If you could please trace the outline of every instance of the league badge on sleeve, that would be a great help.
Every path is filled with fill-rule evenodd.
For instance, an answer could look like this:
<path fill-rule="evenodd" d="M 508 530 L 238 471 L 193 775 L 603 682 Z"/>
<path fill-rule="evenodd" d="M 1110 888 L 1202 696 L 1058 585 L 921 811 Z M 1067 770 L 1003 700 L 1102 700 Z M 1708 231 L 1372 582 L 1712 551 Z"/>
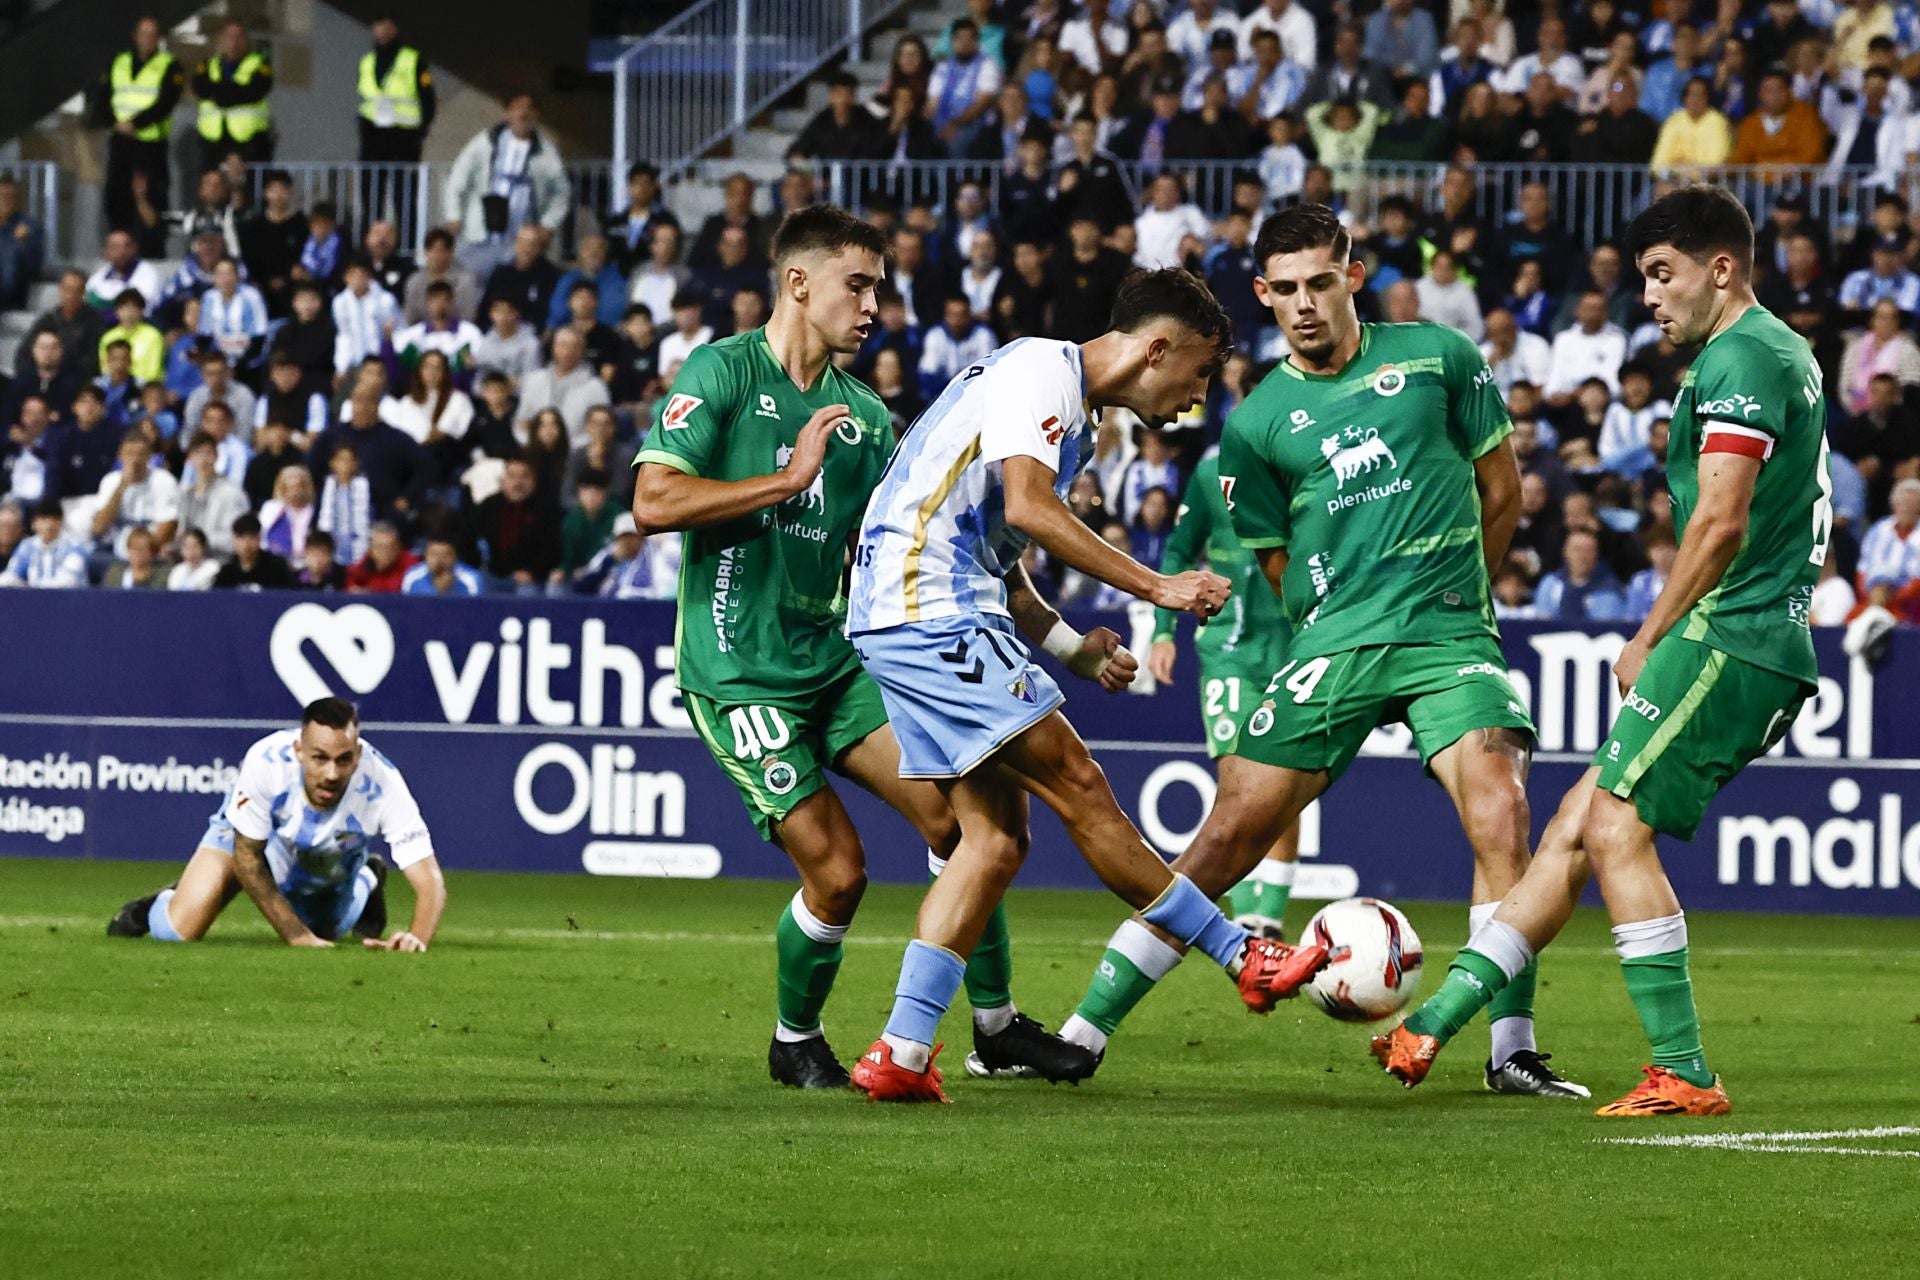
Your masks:
<path fill-rule="evenodd" d="M 687 428 L 689 415 L 705 401 L 701 398 L 682 393 L 672 395 L 662 415 L 661 422 L 667 430 L 682 429 Z"/>

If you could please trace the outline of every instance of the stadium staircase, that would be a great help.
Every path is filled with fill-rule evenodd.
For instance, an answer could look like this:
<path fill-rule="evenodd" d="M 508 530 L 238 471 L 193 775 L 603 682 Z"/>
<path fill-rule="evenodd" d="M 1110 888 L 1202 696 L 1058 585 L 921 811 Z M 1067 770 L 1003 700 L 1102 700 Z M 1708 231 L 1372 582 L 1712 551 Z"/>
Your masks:
<path fill-rule="evenodd" d="M 684 224 L 694 228 L 722 207 L 721 179 L 731 172 L 744 172 L 763 188 L 778 181 L 785 168 L 785 156 L 795 137 L 827 102 L 828 91 L 823 73 L 832 65 L 831 61 L 750 123 L 749 127 L 693 167 L 692 180 L 676 184 L 668 196 L 669 204 Z M 917 34 L 932 48 L 952 21 L 967 14 L 966 0 L 937 0 L 924 4 L 912 4 L 867 33 L 861 45 L 865 56 L 838 64 L 855 77 L 859 101 L 870 103 L 886 80 L 895 41 L 904 34 Z"/>

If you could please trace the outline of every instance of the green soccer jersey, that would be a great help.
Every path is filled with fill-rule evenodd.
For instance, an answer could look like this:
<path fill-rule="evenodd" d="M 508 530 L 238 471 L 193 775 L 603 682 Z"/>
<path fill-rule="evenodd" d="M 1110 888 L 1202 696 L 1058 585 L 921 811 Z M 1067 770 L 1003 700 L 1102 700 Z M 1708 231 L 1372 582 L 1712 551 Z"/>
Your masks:
<path fill-rule="evenodd" d="M 1276 637 L 1283 640 L 1292 630 L 1256 559 L 1236 537 L 1219 484 L 1219 454 L 1213 451 L 1201 460 L 1188 483 L 1178 517 L 1165 549 L 1160 570 L 1170 576 L 1204 563 L 1210 571 L 1231 580 L 1232 592 L 1224 612 L 1196 630 L 1195 648 L 1202 657 L 1231 653 L 1250 642 L 1267 643 Z M 1179 614 L 1161 608 L 1156 611 L 1155 639 L 1173 639 Z"/>
<path fill-rule="evenodd" d="M 1287 548 L 1283 602 L 1296 630 L 1288 656 L 1301 659 L 1373 645 L 1496 635 L 1482 548 L 1481 513 L 1473 463 L 1509 436 L 1512 427 L 1491 372 L 1473 342 L 1460 332 L 1430 323 L 1362 325 L 1358 354 L 1336 375 L 1313 375 L 1283 360 L 1230 416 L 1223 434 L 1219 464 L 1221 488 L 1239 538 L 1248 549 Z"/>
<path fill-rule="evenodd" d="M 735 481 L 762 476 L 785 467 L 799 431 L 816 409 L 839 402 L 851 406 L 852 418 L 830 437 L 821 474 L 808 489 L 776 507 L 686 534 L 678 595 L 677 676 L 681 687 L 721 703 L 801 700 L 859 666 L 856 654 L 842 633 L 845 602 L 841 591 L 845 551 L 893 449 L 888 410 L 866 386 L 830 364 L 811 391 L 800 391 L 772 352 L 761 329 L 695 348 L 662 403 L 634 464 L 659 463 L 705 479 Z"/>
<path fill-rule="evenodd" d="M 1703 450 L 1745 453 L 1762 461 L 1752 497 L 1746 538 L 1724 574 L 1676 628 L 1683 635 L 1760 667 L 1812 683 L 1818 675 L 1808 622 L 1811 595 L 1828 552 L 1833 513 L 1821 372 L 1806 341 L 1766 309 L 1754 305 L 1702 348 L 1685 376 L 1673 408 L 1667 458 L 1675 530 L 1684 545 L 1687 524 L 1699 501 L 1699 463 Z"/>

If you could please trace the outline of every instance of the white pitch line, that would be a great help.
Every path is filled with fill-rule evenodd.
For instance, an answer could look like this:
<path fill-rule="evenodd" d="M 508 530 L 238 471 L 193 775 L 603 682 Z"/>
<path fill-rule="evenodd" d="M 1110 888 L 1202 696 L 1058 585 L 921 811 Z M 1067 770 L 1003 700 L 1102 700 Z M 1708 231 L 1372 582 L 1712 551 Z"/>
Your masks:
<path fill-rule="evenodd" d="M 1727 1134 L 1669 1135 L 1601 1138 L 1595 1140 L 1604 1144 L 1785 1154 L 1920 1158 L 1920 1151 L 1863 1147 L 1840 1147 L 1813 1145 L 1836 1139 L 1871 1139 L 1920 1136 L 1920 1126 L 1899 1125 L 1857 1129 L 1814 1131 L 1761 1131 Z"/>

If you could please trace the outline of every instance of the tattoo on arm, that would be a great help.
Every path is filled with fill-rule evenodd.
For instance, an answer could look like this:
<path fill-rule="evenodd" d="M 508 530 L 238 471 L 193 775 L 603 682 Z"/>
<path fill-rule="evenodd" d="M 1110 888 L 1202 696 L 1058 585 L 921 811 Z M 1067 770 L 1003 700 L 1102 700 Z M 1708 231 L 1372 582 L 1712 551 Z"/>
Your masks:
<path fill-rule="evenodd" d="M 234 865 L 236 877 L 263 915 L 284 940 L 291 941 L 305 936 L 311 932 L 295 912 L 274 881 L 265 856 L 265 842 L 236 834 L 234 846 Z"/>

